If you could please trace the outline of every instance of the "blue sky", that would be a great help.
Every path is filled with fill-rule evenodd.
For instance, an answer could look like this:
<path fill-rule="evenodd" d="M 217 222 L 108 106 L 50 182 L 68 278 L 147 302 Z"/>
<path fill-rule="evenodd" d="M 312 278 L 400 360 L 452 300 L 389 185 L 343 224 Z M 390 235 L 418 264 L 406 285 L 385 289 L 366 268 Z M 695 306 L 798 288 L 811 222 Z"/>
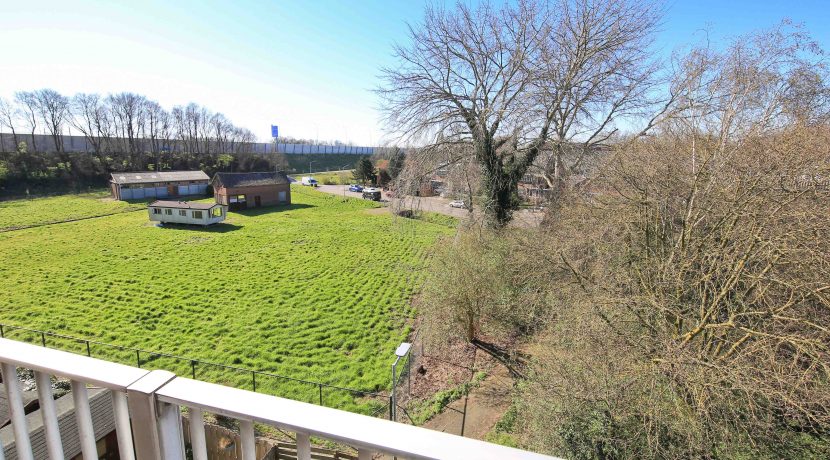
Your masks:
<path fill-rule="evenodd" d="M 28 1 L 0 0 L 0 96 L 10 98 L 16 90 L 50 87 L 68 95 L 78 92 L 138 92 L 168 107 L 193 101 L 225 114 L 238 125 L 247 127 L 263 140 L 268 138 L 270 123 L 279 124 L 281 135 L 373 145 L 383 141 L 383 131 L 378 119 L 377 100 L 370 90 L 377 86 L 380 66 L 392 64 L 391 44 L 406 41 L 406 23 L 419 23 L 426 1 L 242 1 Z M 804 25 L 825 49 L 830 48 L 830 0 L 783 1 L 773 0 L 676 0 L 667 2 L 667 15 L 656 45 L 662 54 L 702 38 L 700 30 L 708 29 L 710 39 L 717 43 L 730 37 L 777 24 L 784 16 Z"/>

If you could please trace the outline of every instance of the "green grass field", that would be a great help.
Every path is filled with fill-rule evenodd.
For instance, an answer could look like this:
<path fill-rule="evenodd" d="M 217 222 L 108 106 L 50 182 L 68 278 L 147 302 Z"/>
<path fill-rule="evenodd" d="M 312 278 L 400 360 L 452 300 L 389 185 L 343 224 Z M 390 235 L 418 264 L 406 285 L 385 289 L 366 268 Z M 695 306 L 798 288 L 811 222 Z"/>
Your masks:
<path fill-rule="evenodd" d="M 24 200 L 0 201 L 0 231 L 17 228 L 69 220 L 110 214 L 144 208 L 144 205 L 112 200 L 108 191 L 99 191 L 90 193 Z"/>
<path fill-rule="evenodd" d="M 422 276 L 428 247 L 441 235 L 453 232 L 445 223 L 431 223 L 366 212 L 377 204 L 361 200 L 348 200 L 295 186 L 292 190 L 292 206 L 231 213 L 225 223 L 210 228 L 160 228 L 151 224 L 145 212 L 123 213 L 100 218 L 0 233 L 0 277 L 5 281 L 0 303 L 0 322 L 285 375 L 367 390 L 386 390 L 389 381 L 388 372 L 397 344 L 406 337 L 413 312 L 408 304 Z M 58 197 L 7 203 L 23 221 L 52 220 L 56 205 L 85 198 Z M 319 389 L 305 384 L 258 379 L 257 390 L 297 399 L 317 401 Z M 199 365 L 197 378 L 250 389 L 251 375 Z M 367 411 L 371 405 L 344 392 L 325 390 L 325 405 Z M 142 364 L 148 367 L 165 368 L 190 377 L 190 364 L 159 357 Z M 135 365 L 135 355 L 93 344 L 93 354 Z M 83 351 L 83 345 L 49 339 L 53 346 Z M 39 337 L 19 332 L 7 332 L 7 336 L 40 342 Z M 93 199 L 89 201 L 90 213 L 101 204 Z"/>
<path fill-rule="evenodd" d="M 350 169 L 345 171 L 332 171 L 316 173 L 312 174 L 313 177 L 318 180 L 318 183 L 328 185 L 346 185 L 358 182 L 353 179 L 353 173 Z"/>

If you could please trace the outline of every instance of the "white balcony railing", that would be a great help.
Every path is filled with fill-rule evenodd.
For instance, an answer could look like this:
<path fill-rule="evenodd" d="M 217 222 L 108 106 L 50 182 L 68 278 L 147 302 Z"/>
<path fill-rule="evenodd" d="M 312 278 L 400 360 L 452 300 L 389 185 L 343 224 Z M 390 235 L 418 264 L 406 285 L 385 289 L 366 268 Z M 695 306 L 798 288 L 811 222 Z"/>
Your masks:
<path fill-rule="evenodd" d="M 415 459 L 551 459 L 547 456 L 343 411 L 180 377 L 166 371 L 151 371 L 0 338 L 0 363 L 6 390 L 17 458 L 24 460 L 34 459 L 16 368 L 21 367 L 34 371 L 49 458 L 56 460 L 65 458 L 51 389 L 50 376 L 70 378 L 80 443 L 84 460 L 98 459 L 87 390 L 89 384 L 111 390 L 119 454 L 122 460 L 185 459 L 185 450 L 180 408 L 187 407 L 190 413 L 190 436 L 194 460 L 208 459 L 202 413 L 211 412 L 239 420 L 243 460 L 255 459 L 254 422 L 296 433 L 298 459 L 311 460 L 310 436 L 318 437 L 351 446 L 357 450 L 359 459 L 369 459 L 378 454 Z M 0 460 L 2 460 L 4 446 L 0 446 Z"/>

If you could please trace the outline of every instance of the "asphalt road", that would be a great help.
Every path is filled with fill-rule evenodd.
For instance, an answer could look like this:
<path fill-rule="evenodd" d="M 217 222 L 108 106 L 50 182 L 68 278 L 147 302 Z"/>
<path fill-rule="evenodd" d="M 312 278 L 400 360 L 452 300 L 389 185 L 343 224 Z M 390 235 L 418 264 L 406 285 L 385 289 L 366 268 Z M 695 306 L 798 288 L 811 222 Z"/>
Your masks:
<path fill-rule="evenodd" d="M 424 211 L 434 212 L 462 219 L 469 219 L 472 215 L 467 209 L 453 208 L 449 206 L 450 199 L 438 197 L 414 197 L 408 196 L 404 198 L 405 202 L 401 203 L 399 198 L 392 198 L 382 191 L 382 201 L 392 210 L 400 208 L 409 209 L 418 209 Z M 542 219 L 542 213 L 528 210 L 520 210 L 515 213 L 512 225 L 524 227 L 538 226 Z M 322 192 L 354 198 L 362 198 L 362 194 L 358 192 L 348 192 L 348 185 L 318 185 L 317 190 Z M 480 217 L 479 211 L 473 211 L 472 217 L 476 218 Z"/>

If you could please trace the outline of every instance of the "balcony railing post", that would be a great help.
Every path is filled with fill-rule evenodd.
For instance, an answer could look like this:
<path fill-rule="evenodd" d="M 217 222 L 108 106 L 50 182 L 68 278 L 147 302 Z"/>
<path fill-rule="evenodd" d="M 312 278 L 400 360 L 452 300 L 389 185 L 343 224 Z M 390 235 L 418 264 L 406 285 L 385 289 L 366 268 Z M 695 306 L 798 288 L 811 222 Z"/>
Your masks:
<path fill-rule="evenodd" d="M 96 442 L 89 401 L 88 391 L 84 382 L 73 380 L 70 382 L 75 411 L 76 421 L 80 443 L 84 460 L 93 460 L 98 457 L 97 453 Z"/>
<path fill-rule="evenodd" d="M 116 433 L 118 441 L 120 460 L 135 460 L 135 450 L 132 437 L 132 433 L 126 392 L 116 390 L 112 390 L 113 406 L 116 424 Z"/>
<path fill-rule="evenodd" d="M 15 364 L 3 363 L 0 366 L 9 406 L 9 414 L 13 429 L 18 458 L 22 460 L 34 460 L 22 398 L 21 390 L 16 368 Z"/>
<path fill-rule="evenodd" d="M 59 459 L 63 458 L 63 449 L 55 402 L 53 396 L 50 376 L 42 372 L 34 372 L 38 396 L 42 419 L 45 430 L 48 450 L 50 459 Z"/>
<path fill-rule="evenodd" d="M 162 455 L 165 460 L 185 460 L 184 440 L 182 431 L 181 414 L 179 406 L 172 404 L 159 402 L 159 424 L 160 444 Z"/>
<path fill-rule="evenodd" d="M 127 387 L 127 391 L 129 411 L 132 417 L 133 436 L 136 458 L 143 460 L 163 460 L 162 446 L 159 427 L 159 411 L 156 402 L 155 392 L 170 381 L 176 377 L 172 372 L 156 370 L 151 372 Z"/>

